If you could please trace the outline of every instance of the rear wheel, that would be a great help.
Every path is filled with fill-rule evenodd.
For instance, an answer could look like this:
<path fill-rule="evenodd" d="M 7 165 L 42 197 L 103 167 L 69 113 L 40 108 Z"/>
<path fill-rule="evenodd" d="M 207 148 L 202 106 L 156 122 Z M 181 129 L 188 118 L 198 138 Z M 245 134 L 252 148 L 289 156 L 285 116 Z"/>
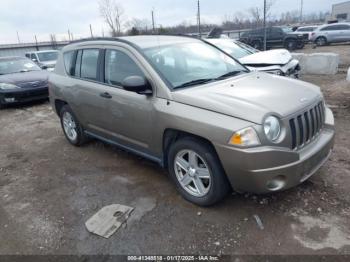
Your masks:
<path fill-rule="evenodd" d="M 223 199 L 230 190 L 230 186 L 220 162 L 215 152 L 212 147 L 199 139 L 191 138 L 184 138 L 175 142 L 170 148 L 168 156 L 168 167 L 169 173 L 176 185 L 178 190 L 185 199 L 200 206 L 209 206 Z"/>
<path fill-rule="evenodd" d="M 323 46 L 327 45 L 327 39 L 324 37 L 318 37 L 315 41 L 316 45 L 319 46 Z"/>
<path fill-rule="evenodd" d="M 297 48 L 297 44 L 296 41 L 292 39 L 289 39 L 285 41 L 285 48 L 289 50 L 294 50 Z"/>
<path fill-rule="evenodd" d="M 85 143 L 87 139 L 87 138 L 82 127 L 77 119 L 71 109 L 68 105 L 64 105 L 61 109 L 60 114 L 61 125 L 64 133 L 67 139 L 72 145 L 79 146 Z"/>

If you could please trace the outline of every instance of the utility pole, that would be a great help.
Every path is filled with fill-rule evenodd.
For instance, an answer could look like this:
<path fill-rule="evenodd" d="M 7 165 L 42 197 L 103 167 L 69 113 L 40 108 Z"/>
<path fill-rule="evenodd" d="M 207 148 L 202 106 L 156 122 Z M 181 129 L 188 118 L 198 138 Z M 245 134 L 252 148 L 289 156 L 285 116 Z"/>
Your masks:
<path fill-rule="evenodd" d="M 18 31 L 16 31 L 17 35 L 18 44 L 19 42 L 20 44 L 20 40 Z"/>
<path fill-rule="evenodd" d="M 301 0 L 300 7 L 300 24 L 303 20 L 303 0 Z"/>
<path fill-rule="evenodd" d="M 68 30 L 68 38 L 70 42 L 71 40 L 71 36 L 69 28 Z"/>
<path fill-rule="evenodd" d="M 153 34 L 155 33 L 155 27 L 154 14 L 154 10 L 152 10 L 151 13 L 152 18 L 152 22 Z"/>
<path fill-rule="evenodd" d="M 266 41 L 267 43 L 267 35 L 266 20 L 267 5 L 266 0 L 264 0 L 264 15 L 263 19 L 264 33 L 264 48 L 265 52 L 267 48 Z"/>
<path fill-rule="evenodd" d="M 90 30 L 91 38 L 93 38 L 93 36 L 92 27 L 90 23 Z"/>
<path fill-rule="evenodd" d="M 37 38 L 36 34 L 34 37 L 35 37 L 36 49 L 38 52 L 39 50 Z"/>
<path fill-rule="evenodd" d="M 197 3 L 197 16 L 198 32 L 198 37 L 201 38 L 201 25 L 200 10 L 200 0 L 198 0 Z"/>

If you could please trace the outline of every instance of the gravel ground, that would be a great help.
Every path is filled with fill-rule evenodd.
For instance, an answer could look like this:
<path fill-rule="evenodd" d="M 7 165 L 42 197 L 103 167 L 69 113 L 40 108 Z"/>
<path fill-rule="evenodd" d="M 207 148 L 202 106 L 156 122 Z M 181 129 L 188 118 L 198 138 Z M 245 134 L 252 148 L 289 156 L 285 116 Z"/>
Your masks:
<path fill-rule="evenodd" d="M 334 152 L 329 161 L 310 179 L 298 187 L 284 192 L 264 196 L 231 194 L 221 204 L 208 208 L 201 208 L 184 201 L 179 195 L 163 170 L 153 163 L 97 141 L 93 141 L 80 148 L 73 147 L 65 140 L 57 118 L 47 103 L 7 109 L 0 112 L 0 254 L 204 254 L 350 254 L 350 138 L 350 86 L 344 81 L 345 73 L 334 76 L 304 76 L 304 80 L 312 82 L 322 87 L 327 101 L 334 111 L 337 131 Z M 109 239 L 103 239 L 87 232 L 84 222 L 102 207 L 114 203 L 136 207 L 127 224 Z M 257 225 L 254 214 L 262 220 L 263 230 Z"/>

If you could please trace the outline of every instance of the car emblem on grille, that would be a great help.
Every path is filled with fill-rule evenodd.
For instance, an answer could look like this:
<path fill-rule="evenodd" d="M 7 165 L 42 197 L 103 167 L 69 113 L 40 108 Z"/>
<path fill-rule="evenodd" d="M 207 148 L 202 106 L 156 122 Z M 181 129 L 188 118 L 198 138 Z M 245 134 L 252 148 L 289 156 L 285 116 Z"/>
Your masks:
<path fill-rule="evenodd" d="M 308 101 L 308 99 L 306 98 L 301 98 L 300 101 L 302 103 L 304 103 Z"/>

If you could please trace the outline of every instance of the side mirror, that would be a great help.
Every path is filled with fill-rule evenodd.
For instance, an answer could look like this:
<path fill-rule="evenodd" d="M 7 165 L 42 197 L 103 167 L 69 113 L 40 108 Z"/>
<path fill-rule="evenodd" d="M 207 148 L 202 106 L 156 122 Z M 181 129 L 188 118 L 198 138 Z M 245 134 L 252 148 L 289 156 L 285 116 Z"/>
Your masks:
<path fill-rule="evenodd" d="M 130 77 L 126 77 L 122 82 L 122 85 L 125 90 L 138 93 L 139 94 L 150 95 L 153 93 L 150 85 L 146 78 L 139 76 L 128 76 Z"/>
<path fill-rule="evenodd" d="M 44 65 L 40 67 L 45 70 L 49 68 L 45 65 Z"/>
<path fill-rule="evenodd" d="M 33 58 L 32 61 L 36 63 L 37 61 L 38 63 L 37 59 Z"/>

